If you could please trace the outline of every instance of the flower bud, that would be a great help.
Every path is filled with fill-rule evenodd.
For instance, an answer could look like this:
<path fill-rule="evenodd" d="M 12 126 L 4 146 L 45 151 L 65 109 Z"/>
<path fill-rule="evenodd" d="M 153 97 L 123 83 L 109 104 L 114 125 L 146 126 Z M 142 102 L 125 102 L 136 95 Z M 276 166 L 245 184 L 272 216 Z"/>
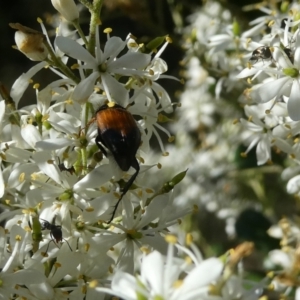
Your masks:
<path fill-rule="evenodd" d="M 40 32 L 24 26 L 18 23 L 10 23 L 9 25 L 13 28 L 18 30 L 15 34 L 15 41 L 18 49 L 30 59 L 34 61 L 44 61 L 48 54 L 48 52 L 43 43 L 44 41 L 44 35 Z"/>
<path fill-rule="evenodd" d="M 73 0 L 51 0 L 52 4 L 54 7 L 67 21 L 72 22 L 79 18 L 79 12 L 75 3 Z"/>

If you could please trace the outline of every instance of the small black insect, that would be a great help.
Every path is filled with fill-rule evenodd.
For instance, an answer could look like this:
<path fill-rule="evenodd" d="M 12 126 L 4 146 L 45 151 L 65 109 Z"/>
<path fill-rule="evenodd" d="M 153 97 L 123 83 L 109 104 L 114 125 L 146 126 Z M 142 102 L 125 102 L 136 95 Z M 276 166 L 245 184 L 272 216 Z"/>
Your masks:
<path fill-rule="evenodd" d="M 293 51 L 289 48 L 285 47 L 283 50 L 287 56 L 290 60 L 293 65 L 294 62 L 294 55 Z"/>
<path fill-rule="evenodd" d="M 43 219 L 40 219 L 44 222 L 41 224 L 42 228 L 40 229 L 45 230 L 50 230 L 50 233 L 51 241 L 49 241 L 45 254 L 47 254 L 50 243 L 53 241 L 57 246 L 58 248 L 58 243 L 62 241 L 62 240 L 66 241 L 71 251 L 73 251 L 72 250 L 67 240 L 63 238 L 62 233 L 61 226 L 59 225 L 52 224 L 49 222 Z"/>
<path fill-rule="evenodd" d="M 271 47 L 265 46 L 260 46 L 252 52 L 252 56 L 250 57 L 250 61 L 254 64 L 260 60 L 265 60 L 274 58 L 272 56 L 272 54 L 270 48 Z"/>
<path fill-rule="evenodd" d="M 117 203 L 114 208 L 111 218 L 107 223 L 110 223 L 113 219 L 118 206 L 124 195 L 125 195 L 136 178 L 140 169 L 139 164 L 136 158 L 136 153 L 141 143 L 141 134 L 136 122 L 131 113 L 121 106 L 110 101 L 108 104 L 103 104 L 96 112 L 96 120 L 98 128 L 98 135 L 96 138 L 96 144 L 106 157 L 108 149 L 112 154 L 119 167 L 124 171 L 128 171 L 130 167 L 133 167 L 136 171 L 122 189 L 122 193 Z"/>
<path fill-rule="evenodd" d="M 63 162 L 61 164 L 60 159 L 61 158 L 57 157 L 58 159 L 58 167 L 61 172 L 66 171 L 70 173 L 71 175 L 75 173 L 75 169 L 74 166 L 69 167 L 71 168 L 66 168 Z"/>

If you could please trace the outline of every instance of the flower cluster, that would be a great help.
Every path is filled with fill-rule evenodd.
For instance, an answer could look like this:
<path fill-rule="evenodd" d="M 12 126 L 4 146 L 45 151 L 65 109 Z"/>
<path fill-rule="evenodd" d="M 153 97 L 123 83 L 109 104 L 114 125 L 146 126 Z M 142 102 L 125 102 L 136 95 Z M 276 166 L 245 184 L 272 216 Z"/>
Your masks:
<path fill-rule="evenodd" d="M 181 113 L 173 128 L 177 133 L 175 146 L 171 145 L 168 149 L 170 156 L 167 160 L 168 169 L 174 171 L 174 159 L 190 167 L 183 184 L 179 187 L 177 201 L 182 207 L 191 202 L 213 213 L 226 222 L 225 231 L 231 239 L 239 235 L 236 219 L 251 207 L 256 210 L 267 212 L 271 216 L 280 217 L 294 205 L 284 190 L 298 201 L 300 193 L 299 172 L 299 122 L 300 118 L 299 91 L 300 50 L 299 15 L 300 7 L 297 1 L 262 2 L 244 7 L 242 11 L 257 11 L 260 16 L 249 23 L 250 27 L 243 28 L 244 24 L 227 8 L 215 1 L 208 1 L 189 17 L 190 25 L 186 27 L 184 40 L 186 51 L 184 60 L 187 82 L 181 97 Z M 265 266 L 271 269 L 280 265 L 285 269 L 273 276 L 273 288 L 279 293 L 299 299 L 297 262 L 298 264 L 299 221 L 293 224 L 293 242 L 287 247 L 281 243 L 282 249 L 271 252 Z M 222 234 L 218 230 L 217 239 Z M 274 263 L 277 257 L 280 262 Z M 275 238 L 283 237 L 277 234 Z"/>
<path fill-rule="evenodd" d="M 95 288 L 102 286 L 109 286 L 110 280 L 119 270 L 133 274 L 137 267 L 134 260 L 142 254 L 140 248 L 146 248 L 166 253 L 168 243 L 163 239 L 169 227 L 177 223 L 184 215 L 191 212 L 191 208 L 179 209 L 173 204 L 172 188 L 185 177 L 185 172 L 173 176 L 154 192 L 147 174 L 152 167 L 159 173 L 161 168 L 159 163 L 147 165 L 147 155 L 150 149 L 149 142 L 153 134 L 158 140 L 165 156 L 164 149 L 158 130 L 163 130 L 172 141 L 171 134 L 158 123 L 160 114 L 173 112 L 173 105 L 167 92 L 157 81 L 162 78 L 173 78 L 164 74 L 167 70 L 167 64 L 159 57 L 171 40 L 167 36 L 156 39 L 147 45 L 138 44 L 131 34 L 123 39 L 112 35 L 112 29 L 106 29 L 107 40 L 100 43 L 99 24 L 99 14 L 102 2 L 97 0 L 92 8 L 85 2 L 92 15 L 89 35 L 85 36 L 78 22 L 79 11 L 73 0 L 67 1 L 53 1 L 53 5 L 63 17 L 75 27 L 76 31 L 67 30 L 62 22 L 57 29 L 55 39 L 51 42 L 43 22 L 39 19 L 41 31 L 34 30 L 18 23 L 9 25 L 17 30 L 15 35 L 16 47 L 30 59 L 39 62 L 16 80 L 9 92 L 1 85 L 0 117 L 1 165 L 0 174 L 1 222 L 5 221 L 5 230 L 1 227 L 0 282 L 0 299 L 16 298 L 37 299 L 100 299 L 104 294 Z M 96 145 L 95 138 L 103 133 L 95 125 L 95 112 L 105 104 L 109 107 L 119 107 L 125 116 L 130 116 L 131 123 L 122 124 L 119 119 L 107 120 L 108 124 L 103 131 L 108 137 L 109 144 L 103 139 L 103 145 Z M 59 77 L 41 90 L 39 82 L 33 83 L 32 77 L 45 67 Z M 32 83 L 36 93 L 36 102 L 21 108 L 19 102 L 25 91 Z M 132 177 L 132 170 L 128 167 L 136 159 L 138 177 L 124 193 L 122 189 Z M 137 145 L 139 149 L 131 149 L 132 136 L 131 125 L 141 134 L 141 143 Z M 122 199 L 119 206 L 114 205 Z"/>
<path fill-rule="evenodd" d="M 190 24 L 183 30 L 184 60 L 186 83 L 178 106 L 171 99 L 159 79 L 178 80 L 166 74 L 168 67 L 161 55 L 172 40 L 167 36 L 160 36 L 143 45 L 130 33 L 123 37 L 114 36 L 112 28 L 101 29 L 99 18 L 103 1 L 71 0 L 50 0 L 58 15 L 54 39 L 49 37 L 42 20 L 38 18 L 40 32 L 15 22 L 9 25 L 15 29 L 15 47 L 36 64 L 16 80 L 9 92 L 0 84 L 0 197 L 1 221 L 6 225 L 0 229 L 0 299 L 105 299 L 111 295 L 126 299 L 258 299 L 270 291 L 299 299 L 299 224 L 285 217 L 268 231 L 271 236 L 281 240 L 281 249 L 273 250 L 258 270 L 278 270 L 256 281 L 246 276 L 243 263 L 254 250 L 252 242 L 242 243 L 218 257 L 205 258 L 180 226 L 184 217 L 198 207 L 208 210 L 226 223 L 223 234 L 233 238 L 239 234 L 237 219 L 242 211 L 250 207 L 260 211 L 267 206 L 270 214 L 275 214 L 268 181 L 274 186 L 274 177 L 287 182 L 286 191 L 299 199 L 300 193 L 300 150 L 299 146 L 300 123 L 300 38 L 299 21 L 300 5 L 295 1 L 277 3 L 269 1 L 244 7 L 244 11 L 258 10 L 261 15 L 249 23 L 250 27 L 244 28 L 230 10 L 213 0 L 207 1 L 187 19 Z M 174 114 L 174 106 L 180 107 L 176 121 L 168 128 L 176 133 L 176 142 L 165 147 L 161 133 L 171 142 L 175 139 L 161 123 L 170 120 L 168 114 Z M 56 80 L 42 88 L 37 78 L 43 68 L 57 75 Z M 20 108 L 19 103 L 29 85 L 35 89 L 36 101 Z M 85 34 L 79 22 L 80 12 L 84 7 L 91 13 L 89 32 Z M 159 154 L 151 150 L 150 141 L 154 137 L 161 150 Z M 217 238 L 222 242 L 222 232 L 216 232 Z"/>

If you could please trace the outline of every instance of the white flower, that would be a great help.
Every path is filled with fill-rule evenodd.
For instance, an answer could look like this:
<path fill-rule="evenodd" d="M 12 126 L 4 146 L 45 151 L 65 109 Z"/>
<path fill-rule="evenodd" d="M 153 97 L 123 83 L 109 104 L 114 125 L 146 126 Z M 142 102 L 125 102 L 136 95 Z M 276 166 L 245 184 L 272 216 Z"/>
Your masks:
<path fill-rule="evenodd" d="M 124 299 L 139 299 L 139 295 L 148 299 L 166 299 L 170 300 L 181 299 L 186 299 L 186 300 L 203 298 L 208 299 L 215 297 L 209 295 L 209 288 L 210 284 L 215 283 L 223 269 L 223 264 L 218 258 L 211 258 L 204 261 L 195 267 L 192 271 L 188 272 L 187 276 L 183 279 L 180 278 L 187 266 L 184 261 L 174 257 L 174 245 L 169 245 L 167 257 L 165 257 L 156 250 L 148 255 L 143 257 L 141 264 L 141 274 L 137 278 L 120 270 L 113 279 L 111 289 L 98 288 L 97 290 L 106 292 Z"/>
<path fill-rule="evenodd" d="M 127 44 L 127 40 L 123 41 L 118 37 L 110 37 L 106 43 L 103 52 L 100 47 L 98 29 L 96 35 L 96 52 L 94 57 L 76 41 L 63 37 L 57 37 L 56 44 L 59 49 L 66 54 L 78 60 L 82 69 L 94 71 L 89 76 L 81 81 L 74 90 L 73 97 L 74 100 L 83 100 L 88 98 L 92 93 L 94 89 L 96 81 L 100 78 L 101 80 L 101 87 L 105 92 L 110 101 L 114 101 L 124 107 L 126 107 L 128 103 L 128 92 L 124 86 L 115 79 L 115 75 L 132 76 L 145 74 L 145 71 L 141 71 L 149 64 L 151 57 L 149 55 L 138 52 L 133 52 L 129 51 L 121 57 L 117 57 Z"/>
<path fill-rule="evenodd" d="M 51 0 L 52 4 L 57 11 L 67 20 L 71 22 L 74 21 L 79 18 L 79 12 L 77 7 L 74 1 L 72 0 Z"/>

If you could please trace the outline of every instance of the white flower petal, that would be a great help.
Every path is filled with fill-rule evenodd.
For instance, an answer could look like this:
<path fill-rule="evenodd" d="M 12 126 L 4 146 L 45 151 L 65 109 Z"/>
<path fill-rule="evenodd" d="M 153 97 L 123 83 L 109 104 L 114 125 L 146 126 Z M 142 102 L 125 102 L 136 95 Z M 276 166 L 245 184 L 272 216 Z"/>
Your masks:
<path fill-rule="evenodd" d="M 117 293 L 117 295 L 121 296 L 121 298 L 128 299 L 136 299 L 136 292 L 137 286 L 135 277 L 127 273 L 120 271 L 118 271 L 113 278 L 112 283 L 112 290 Z"/>
<path fill-rule="evenodd" d="M 251 98 L 255 101 L 260 103 L 264 103 L 269 101 L 275 97 L 275 96 L 279 96 L 282 94 L 281 91 L 284 86 L 285 85 L 291 80 L 290 77 L 282 77 L 282 78 L 254 86 L 251 90 L 250 93 Z"/>
<path fill-rule="evenodd" d="M 40 151 L 33 154 L 33 158 L 41 171 L 45 174 L 51 178 L 56 182 L 60 184 L 63 181 L 62 174 L 54 164 L 48 163 L 48 161 L 51 157 L 49 152 L 44 151 Z"/>
<path fill-rule="evenodd" d="M 145 257 L 143 259 L 141 267 L 141 275 L 143 279 L 144 282 L 148 282 L 154 294 L 161 295 L 163 295 L 163 288 L 164 282 L 163 277 L 165 268 L 164 263 L 164 259 L 162 255 L 158 251 L 154 251 Z"/>
<path fill-rule="evenodd" d="M 2 168 L 0 168 L 0 198 L 4 195 L 5 189 L 5 185 L 3 177 Z M 0 159 L 0 163 L 2 164 L 2 162 Z M 1 257 L 1 253 L 0 251 L 0 255 Z M 0 256 L 0 260 L 1 262 L 1 258 Z"/>
<path fill-rule="evenodd" d="M 58 35 L 55 41 L 55 42 L 57 46 L 61 51 L 69 56 L 81 61 L 87 63 L 87 67 L 91 67 L 89 68 L 95 67 L 97 63 L 96 60 L 85 48 L 75 41 L 69 38 L 63 37 Z"/>
<path fill-rule="evenodd" d="M 300 119 L 300 97 L 299 99 L 300 91 L 300 87 L 299 82 L 296 78 L 293 83 L 291 92 L 287 105 L 288 113 L 291 119 L 295 121 L 299 121 Z"/>
<path fill-rule="evenodd" d="M 98 71 L 91 73 L 87 78 L 86 78 L 79 83 L 75 88 L 72 95 L 72 99 L 75 101 L 80 102 L 78 103 L 86 102 L 87 100 L 93 92 L 95 84 L 95 82 L 100 75 Z"/>
<path fill-rule="evenodd" d="M 128 69 L 139 69 L 139 70 L 144 68 L 150 63 L 151 57 L 150 55 L 138 52 L 127 52 L 127 53 L 109 64 L 108 69 L 109 70 L 113 71 L 117 69 L 127 68 Z"/>
<path fill-rule="evenodd" d="M 300 65 L 300 31 L 298 31 L 296 39 L 295 48 L 294 59 L 294 63 L 295 69 L 296 67 L 299 71 Z"/>
<path fill-rule="evenodd" d="M 114 101 L 124 107 L 126 107 L 128 103 L 129 99 L 128 91 L 125 87 L 109 74 L 102 74 L 101 77 L 103 86 L 108 98 L 110 101 Z"/>
<path fill-rule="evenodd" d="M 1 100 L 0 103 L 0 134 L 2 131 L 2 126 L 5 124 L 2 124 L 5 113 L 5 100 Z"/>
<path fill-rule="evenodd" d="M 11 89 L 10 95 L 13 99 L 17 108 L 19 101 L 23 95 L 23 94 L 27 88 L 30 83 L 30 79 L 39 71 L 47 65 L 47 63 L 45 62 L 40 62 L 33 67 L 28 71 L 27 72 L 22 74 L 14 83 Z"/>
<path fill-rule="evenodd" d="M 39 297 L 37 298 L 43 300 L 48 300 L 53 299 L 54 295 L 54 291 L 50 284 L 48 282 L 46 277 L 41 273 L 35 270 L 28 269 L 26 270 L 21 270 L 14 273 L 14 279 L 18 285 L 25 285 L 31 291 L 35 297 Z"/>
<path fill-rule="evenodd" d="M 10 188 L 14 188 L 21 184 L 24 180 L 26 180 L 30 181 L 31 177 L 30 179 L 31 174 L 37 171 L 38 171 L 37 167 L 35 164 L 29 163 L 23 163 L 14 168 L 10 174 L 7 183 Z M 22 178 L 22 181 L 20 181 L 20 177 Z M 21 175 L 25 174 L 22 177 Z"/>
<path fill-rule="evenodd" d="M 54 150 L 61 149 L 68 146 L 72 144 L 73 143 L 69 140 L 64 138 L 59 138 L 55 139 L 48 139 L 41 141 L 37 142 L 35 146 L 38 148 L 45 150 Z"/>
<path fill-rule="evenodd" d="M 300 175 L 298 175 L 296 176 L 289 180 L 289 181 L 287 185 L 287 189 L 288 193 L 293 194 L 298 193 L 300 190 Z"/>
<path fill-rule="evenodd" d="M 105 61 L 110 57 L 111 60 L 115 58 L 124 48 L 126 46 L 126 42 L 124 42 L 121 38 L 114 36 L 110 38 L 109 38 L 104 47 L 104 51 L 103 56 L 101 59 L 102 64 Z"/>
<path fill-rule="evenodd" d="M 31 148 L 35 149 L 35 146 L 38 141 L 42 140 L 41 134 L 40 133 L 36 127 L 30 124 L 28 124 L 21 128 L 21 134 L 24 141 L 31 146 Z"/>
<path fill-rule="evenodd" d="M 218 279 L 222 272 L 223 268 L 224 267 L 222 262 L 217 258 L 210 258 L 202 262 L 190 272 L 184 280 L 183 284 L 180 288 L 180 294 L 182 295 L 196 289 L 207 286 L 207 287 Z"/>
<path fill-rule="evenodd" d="M 257 164 L 260 165 L 262 165 L 266 163 L 271 157 L 271 152 L 269 139 L 267 135 L 265 133 L 258 143 L 256 149 Z"/>
<path fill-rule="evenodd" d="M 284 251 L 278 250 L 273 250 L 269 252 L 269 257 L 274 264 L 282 266 L 284 269 L 289 268 L 291 267 L 292 263 L 291 257 L 286 253 Z"/>
<path fill-rule="evenodd" d="M 108 165 L 101 165 L 100 167 L 96 168 L 93 170 L 74 185 L 74 190 L 80 191 L 89 188 L 94 188 L 99 187 L 110 180 L 113 176 L 111 167 L 107 164 Z"/>
<path fill-rule="evenodd" d="M 250 77 L 258 72 L 259 70 L 254 67 L 254 66 L 251 68 L 245 68 L 235 77 L 240 78 Z"/>
<path fill-rule="evenodd" d="M 171 104 L 171 99 L 169 95 L 163 87 L 155 82 L 152 83 L 152 88 L 155 92 L 161 104 L 162 109 L 167 113 L 171 113 L 173 112 L 173 108 Z"/>

